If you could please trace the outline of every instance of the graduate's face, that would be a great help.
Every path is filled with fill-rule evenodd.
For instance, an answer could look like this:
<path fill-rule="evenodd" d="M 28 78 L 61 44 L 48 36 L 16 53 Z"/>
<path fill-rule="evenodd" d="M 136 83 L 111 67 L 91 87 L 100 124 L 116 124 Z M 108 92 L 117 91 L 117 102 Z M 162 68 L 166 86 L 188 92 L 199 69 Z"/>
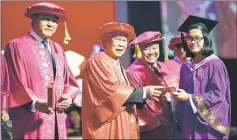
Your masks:
<path fill-rule="evenodd" d="M 105 49 L 108 54 L 115 59 L 119 58 L 123 55 L 126 50 L 128 43 L 127 35 L 122 33 L 115 33 L 113 34 L 109 34 L 109 36 L 107 36 L 105 43 L 106 48 Z"/>
<path fill-rule="evenodd" d="M 42 38 L 47 39 L 51 37 L 56 31 L 58 24 L 58 17 L 54 16 L 55 15 L 45 14 L 36 14 L 38 15 L 34 16 L 33 21 L 32 19 L 33 25 L 32 25 L 34 32 L 35 30 L 36 34 Z"/>
<path fill-rule="evenodd" d="M 204 40 L 202 32 L 200 29 L 192 29 L 190 30 L 189 30 L 185 39 L 187 43 L 188 48 L 191 52 L 195 54 L 196 53 L 200 53 L 204 45 Z"/>
<path fill-rule="evenodd" d="M 157 60 L 159 57 L 160 53 L 159 48 L 159 44 L 148 43 L 146 44 L 145 45 L 143 50 L 142 48 L 142 56 L 141 60 L 149 64 L 154 64 Z"/>

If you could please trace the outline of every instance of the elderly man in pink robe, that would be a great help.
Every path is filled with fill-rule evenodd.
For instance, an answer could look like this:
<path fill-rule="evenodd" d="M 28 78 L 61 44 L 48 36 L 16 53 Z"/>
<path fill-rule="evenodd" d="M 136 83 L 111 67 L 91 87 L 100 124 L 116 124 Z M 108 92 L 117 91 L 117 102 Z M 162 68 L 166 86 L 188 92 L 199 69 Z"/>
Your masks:
<path fill-rule="evenodd" d="M 21 37 L 12 40 L 8 43 L 5 51 L 5 55 L 9 71 L 9 80 L 11 81 L 9 99 L 9 113 L 12 120 L 12 125 L 13 139 L 66 139 L 66 131 L 64 110 L 71 105 L 78 91 L 78 86 L 76 81 L 70 70 L 66 61 L 63 49 L 60 45 L 49 39 L 56 31 L 59 22 L 67 20 L 64 9 L 56 5 L 44 2 L 30 6 L 26 11 L 25 16 L 31 19 L 32 30 L 27 34 Z M 55 100 L 48 100 L 48 91 L 47 87 L 48 83 L 53 83 L 53 88 L 52 97 Z M 48 102 L 52 102 L 52 106 L 48 106 Z"/>
<path fill-rule="evenodd" d="M 163 39 L 160 32 L 147 31 L 140 35 L 129 44 L 129 46 L 135 46 L 135 55 L 137 58 L 134 63 L 129 66 L 126 71 L 129 80 L 131 85 L 135 87 L 141 87 L 149 85 L 163 85 L 167 87 L 172 87 L 177 85 L 178 81 L 176 76 L 170 72 L 168 68 L 166 63 L 157 61 L 160 54 L 159 47 L 159 42 Z M 158 100 L 152 99 L 147 99 L 143 108 L 141 109 L 137 109 L 138 118 L 139 122 L 140 130 L 140 135 L 141 139 L 167 139 L 172 137 L 172 133 L 175 129 L 176 124 L 173 115 L 171 104 L 171 98 L 168 94 L 164 94 L 163 98 Z"/>
<path fill-rule="evenodd" d="M 3 121 L 5 121 L 9 120 L 9 117 L 7 111 L 8 107 L 8 103 L 9 89 L 9 84 L 8 71 L 6 61 L 3 53 L 1 53 L 1 116 Z"/>
<path fill-rule="evenodd" d="M 174 58 L 169 60 L 169 61 L 166 62 L 168 65 L 169 70 L 174 74 L 180 79 L 180 70 L 183 63 L 189 59 L 186 56 L 186 50 L 185 52 L 183 45 L 182 47 L 182 42 L 180 34 L 179 36 L 176 36 L 171 39 L 169 44 L 168 46 L 170 50 L 174 51 Z M 179 87 L 179 85 L 175 85 L 178 87 Z"/>
<path fill-rule="evenodd" d="M 7 112 L 8 106 L 9 87 L 9 83 L 8 72 L 6 61 L 3 53 L 1 53 L 1 91 L 0 89 L 1 93 L 1 102 L 0 106 L 1 110 L 1 129 L 2 129 L 0 133 L 0 138 L 2 139 L 6 138 L 4 137 L 7 133 L 5 127 L 4 129 L 4 124 L 9 120 L 9 116 Z"/>

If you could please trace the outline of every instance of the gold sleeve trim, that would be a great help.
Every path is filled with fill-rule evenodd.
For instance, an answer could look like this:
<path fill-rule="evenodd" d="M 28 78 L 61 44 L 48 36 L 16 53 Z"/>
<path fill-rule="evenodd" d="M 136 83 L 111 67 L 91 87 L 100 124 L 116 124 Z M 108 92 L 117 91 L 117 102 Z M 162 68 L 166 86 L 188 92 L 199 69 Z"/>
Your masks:
<path fill-rule="evenodd" d="M 207 108 L 202 96 L 199 94 L 195 94 L 197 95 L 194 95 L 196 101 L 198 105 L 200 112 L 214 127 L 218 130 L 226 134 L 227 133 L 229 132 L 230 128 L 228 128 L 224 126 L 221 124 L 220 123 L 216 118 Z"/>

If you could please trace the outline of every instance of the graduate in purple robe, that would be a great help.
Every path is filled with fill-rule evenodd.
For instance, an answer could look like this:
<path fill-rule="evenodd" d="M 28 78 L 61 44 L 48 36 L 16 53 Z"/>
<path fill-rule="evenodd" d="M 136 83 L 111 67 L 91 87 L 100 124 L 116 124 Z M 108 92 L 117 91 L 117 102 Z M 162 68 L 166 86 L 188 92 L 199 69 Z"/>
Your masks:
<path fill-rule="evenodd" d="M 9 86 L 10 91 L 9 98 L 9 114 L 12 121 L 12 125 L 13 139 L 66 139 L 66 131 L 64 110 L 70 106 L 75 98 L 79 88 L 75 79 L 67 63 L 63 49 L 59 44 L 49 39 L 56 31 L 59 22 L 66 20 L 65 11 L 64 9 L 51 3 L 42 2 L 31 6 L 26 11 L 25 16 L 31 19 L 32 28 L 31 32 L 21 37 L 12 40 L 8 43 L 4 54 L 6 58 L 8 68 L 10 85 Z M 48 106 L 48 95 L 47 89 L 48 83 L 53 83 L 53 96 L 55 100 L 52 102 L 52 106 Z"/>
<path fill-rule="evenodd" d="M 186 47 L 187 44 L 187 56 L 190 56 L 192 59 L 184 63 L 181 68 L 180 81 L 180 89 L 177 90 L 177 92 L 172 93 L 173 98 L 178 101 L 176 111 L 176 116 L 178 121 L 179 121 L 178 125 L 180 129 L 180 138 L 185 139 L 228 139 L 229 132 L 231 119 L 230 85 L 227 70 L 224 64 L 217 56 L 213 55 L 212 42 L 209 33 L 215 26 L 218 22 L 211 20 L 202 18 L 194 16 L 189 16 L 181 26 L 178 31 L 186 32 L 187 34 L 183 41 Z"/>

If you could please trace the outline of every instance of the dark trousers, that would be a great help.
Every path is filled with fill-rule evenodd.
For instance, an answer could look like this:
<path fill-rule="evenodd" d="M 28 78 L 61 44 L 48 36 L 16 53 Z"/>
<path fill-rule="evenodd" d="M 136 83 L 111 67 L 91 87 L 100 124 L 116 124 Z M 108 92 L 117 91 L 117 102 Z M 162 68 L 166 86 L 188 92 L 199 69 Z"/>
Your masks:
<path fill-rule="evenodd" d="M 171 134 L 171 130 L 168 128 L 163 127 L 165 126 L 160 126 L 152 130 L 141 132 L 140 133 L 140 139 L 172 139 Z"/>

